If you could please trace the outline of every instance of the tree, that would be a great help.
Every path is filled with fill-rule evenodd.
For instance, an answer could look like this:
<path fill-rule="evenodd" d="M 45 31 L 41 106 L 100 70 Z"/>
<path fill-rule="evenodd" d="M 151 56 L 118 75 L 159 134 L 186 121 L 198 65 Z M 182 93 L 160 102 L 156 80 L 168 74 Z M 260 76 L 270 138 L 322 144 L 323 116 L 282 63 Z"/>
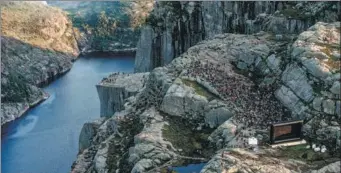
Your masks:
<path fill-rule="evenodd" d="M 137 1 L 133 1 L 130 6 L 126 9 L 130 18 L 131 24 L 131 26 L 135 28 L 140 26 L 145 23 L 150 14 L 154 7 L 154 0 L 139 0 Z"/>
<path fill-rule="evenodd" d="M 98 22 L 96 26 L 96 33 L 95 31 L 96 36 L 97 36 L 103 39 L 103 38 L 107 38 L 111 36 L 111 35 L 115 30 L 117 26 L 117 22 L 116 20 L 109 17 L 108 17 L 104 11 L 103 11 L 99 14 L 98 18 Z"/>

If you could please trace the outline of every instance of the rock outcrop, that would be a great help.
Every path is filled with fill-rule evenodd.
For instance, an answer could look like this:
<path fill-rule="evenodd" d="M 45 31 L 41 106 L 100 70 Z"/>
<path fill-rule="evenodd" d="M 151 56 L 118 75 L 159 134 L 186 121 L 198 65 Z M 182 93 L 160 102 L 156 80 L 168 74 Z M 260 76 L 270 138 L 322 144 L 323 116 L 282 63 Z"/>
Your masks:
<path fill-rule="evenodd" d="M 120 111 L 124 108 L 124 104 L 126 99 L 137 94 L 144 86 L 149 73 L 145 73 L 131 74 L 126 74 L 116 73 L 112 74 L 106 78 L 105 78 L 96 86 L 100 101 L 100 108 L 101 112 L 100 113 L 101 117 L 111 117 L 115 112 Z"/>
<path fill-rule="evenodd" d="M 151 14 L 147 23 L 146 29 L 141 30 L 140 42 L 147 43 L 142 45 L 138 43 L 137 47 L 135 72 L 144 72 L 149 71 L 156 67 L 162 66 L 167 64 L 184 52 L 190 47 L 205 39 L 211 39 L 215 34 L 230 33 L 252 34 L 261 31 L 267 31 L 273 33 L 276 39 L 283 39 L 284 35 L 293 34 L 297 34 L 305 30 L 319 21 L 330 22 L 339 20 L 340 13 L 340 7 L 339 3 L 333 2 L 227 2 L 223 1 L 209 2 L 157 2 Z M 144 65 L 138 62 L 148 62 Z"/>
<path fill-rule="evenodd" d="M 72 31 L 72 24 L 61 10 L 50 7 L 43 3 L 39 2 L 1 2 L 2 37 L 1 38 L 1 101 L 1 125 L 14 119 L 19 117 L 23 114 L 31 107 L 37 104 L 41 101 L 47 98 L 47 94 L 42 91 L 39 87 L 47 84 L 60 75 L 65 73 L 72 67 L 72 63 L 77 57 L 79 52 L 75 38 Z"/>
<path fill-rule="evenodd" d="M 275 153 L 279 151 L 271 149 L 267 149 L 261 148 L 256 152 L 238 148 L 228 149 L 220 150 L 205 166 L 200 173 L 205 173 L 228 172 L 254 172 L 265 173 L 276 172 L 280 173 L 299 172 L 325 173 L 329 172 L 336 173 L 340 171 L 340 161 L 332 163 L 318 170 L 311 171 L 316 165 L 312 166 L 300 161 L 293 159 L 286 159 L 276 158 L 281 154 Z"/>
<path fill-rule="evenodd" d="M 312 173 L 321 173 L 336 172 L 341 172 L 340 168 L 341 164 L 340 166 L 340 161 L 336 162 L 335 162 L 328 165 L 318 170 L 313 170 Z"/>
<path fill-rule="evenodd" d="M 340 81 L 337 74 L 341 71 L 333 66 L 341 61 L 335 58 L 340 51 L 338 43 L 340 22 L 326 23 L 319 22 L 298 36 L 294 42 L 288 37 L 279 40 L 270 32 L 260 32 L 252 35 L 232 34 L 221 34 L 200 42 L 165 66 L 156 68 L 150 72 L 143 88 L 133 95 L 126 99 L 124 106 L 101 124 L 92 139 L 89 138 L 91 145 L 80 153 L 72 168 L 72 172 L 149 172 L 163 172 L 169 166 L 176 166 L 192 163 L 207 162 L 202 172 L 292 172 L 307 172 L 315 170 L 332 170 L 334 166 L 324 167 L 339 160 L 340 142 L 339 124 L 341 120 L 336 111 L 337 96 L 335 93 Z M 308 142 L 327 146 L 327 153 L 317 153 L 303 146 L 286 147 L 279 149 L 272 149 L 266 144 L 269 140 L 269 124 L 297 119 L 304 119 L 304 137 Z M 246 141 L 249 136 L 257 137 L 260 148 L 256 151 L 250 150 Z M 113 85 L 122 85 L 116 80 L 106 80 Z M 326 55 L 321 57 L 322 48 L 328 48 Z M 128 87 L 140 88 L 140 81 Z M 141 75 L 141 81 L 144 73 L 138 73 L 134 76 Z M 316 63 L 307 63 L 312 59 Z M 321 158 L 327 162 L 321 163 Z M 110 94 L 106 97 L 115 97 Z M 318 91 L 315 86 L 320 86 Z"/>

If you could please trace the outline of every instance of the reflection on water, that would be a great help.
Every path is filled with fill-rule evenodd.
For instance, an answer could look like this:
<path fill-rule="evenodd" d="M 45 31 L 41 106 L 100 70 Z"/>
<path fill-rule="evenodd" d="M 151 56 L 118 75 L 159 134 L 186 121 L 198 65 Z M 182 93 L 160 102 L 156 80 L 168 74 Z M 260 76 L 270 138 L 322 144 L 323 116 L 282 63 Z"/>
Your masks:
<path fill-rule="evenodd" d="M 198 173 L 202 170 L 206 163 L 201 163 L 197 164 L 190 164 L 186 166 L 179 167 L 175 167 L 171 169 L 177 173 Z"/>
<path fill-rule="evenodd" d="M 40 106 L 52 104 L 55 99 L 55 97 L 56 97 L 54 93 L 50 94 L 48 99 L 47 99 L 43 102 L 40 104 Z"/>
<path fill-rule="evenodd" d="M 78 151 L 78 138 L 82 127 L 85 122 L 92 121 L 99 118 L 100 110 L 98 95 L 95 85 L 104 77 L 113 72 L 133 72 L 134 61 L 133 57 L 102 58 L 96 55 L 96 58 L 86 57 L 88 58 L 81 58 L 75 62 L 71 70 L 63 76 L 52 83 L 44 89 L 50 96 L 47 100 L 32 109 L 23 117 L 9 124 L 1 129 L 5 132 L 2 136 L 1 147 L 1 172 L 6 173 L 66 173 L 70 171 L 72 163 L 76 158 Z"/>
<path fill-rule="evenodd" d="M 25 136 L 25 135 L 31 131 L 32 131 L 32 130 L 36 124 L 38 120 L 38 117 L 33 115 L 29 116 L 28 116 L 24 118 L 23 117 L 22 123 L 19 124 L 16 129 L 14 134 L 10 135 L 9 138 L 17 138 Z"/>

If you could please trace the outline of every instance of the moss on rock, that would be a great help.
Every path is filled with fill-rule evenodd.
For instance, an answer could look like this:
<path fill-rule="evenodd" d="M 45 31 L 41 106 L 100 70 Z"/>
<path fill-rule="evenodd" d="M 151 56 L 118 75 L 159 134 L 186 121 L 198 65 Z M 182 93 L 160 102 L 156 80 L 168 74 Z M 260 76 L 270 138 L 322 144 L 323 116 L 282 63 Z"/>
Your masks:
<path fill-rule="evenodd" d="M 179 150 L 180 154 L 185 156 L 198 157 L 209 158 L 214 152 L 212 147 L 209 147 L 209 143 L 208 138 L 213 130 L 208 128 L 204 128 L 200 130 L 197 130 L 194 124 L 190 123 L 187 119 L 184 119 L 180 117 L 171 117 L 165 114 L 164 117 L 169 124 L 164 126 L 162 130 L 162 134 L 164 139 L 172 143 L 175 148 Z M 185 165 L 193 162 L 193 160 L 179 160 L 172 165 L 176 166 Z"/>
<path fill-rule="evenodd" d="M 201 85 L 198 82 L 185 79 L 182 79 L 182 83 L 185 84 L 185 85 L 193 88 L 197 94 L 207 98 L 208 101 L 210 101 L 216 98 L 214 95 Z"/>

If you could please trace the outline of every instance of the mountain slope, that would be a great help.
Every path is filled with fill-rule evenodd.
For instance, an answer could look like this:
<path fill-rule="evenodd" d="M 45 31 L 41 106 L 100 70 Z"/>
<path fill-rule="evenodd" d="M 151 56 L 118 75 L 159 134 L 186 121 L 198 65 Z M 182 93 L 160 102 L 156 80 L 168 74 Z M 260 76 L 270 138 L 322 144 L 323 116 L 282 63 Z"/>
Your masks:
<path fill-rule="evenodd" d="M 46 99 L 47 95 L 38 87 L 49 83 L 59 75 L 63 74 L 72 67 L 72 63 L 77 57 L 79 53 L 78 48 L 72 28 L 72 24 L 68 19 L 64 12 L 59 9 L 50 7 L 41 2 L 1 2 L 1 27 L 2 31 L 1 42 L 1 101 L 1 125 L 7 122 L 11 121 L 20 116 L 31 107 Z"/>

